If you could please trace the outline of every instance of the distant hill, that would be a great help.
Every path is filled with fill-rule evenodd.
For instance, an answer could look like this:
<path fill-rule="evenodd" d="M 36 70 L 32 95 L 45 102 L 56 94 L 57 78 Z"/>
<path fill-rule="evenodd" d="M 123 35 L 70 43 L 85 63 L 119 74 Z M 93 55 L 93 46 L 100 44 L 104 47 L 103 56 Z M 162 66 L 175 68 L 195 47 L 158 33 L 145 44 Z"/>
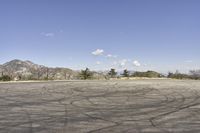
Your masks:
<path fill-rule="evenodd" d="M 78 72 L 68 68 L 62 68 L 58 67 L 54 68 L 41 65 L 36 64 L 30 61 L 24 61 L 15 59 L 15 60 L 10 61 L 2 65 L 0 65 L 0 77 L 3 73 L 3 75 L 9 75 L 12 79 L 17 80 L 21 79 L 23 80 L 27 80 L 48 79 L 55 79 L 53 80 L 60 79 L 75 79 L 77 76 Z"/>
<path fill-rule="evenodd" d="M 143 77 L 154 78 L 165 77 L 163 75 L 155 71 L 152 71 L 140 72 L 137 71 L 135 72 L 130 76 L 135 77 Z"/>

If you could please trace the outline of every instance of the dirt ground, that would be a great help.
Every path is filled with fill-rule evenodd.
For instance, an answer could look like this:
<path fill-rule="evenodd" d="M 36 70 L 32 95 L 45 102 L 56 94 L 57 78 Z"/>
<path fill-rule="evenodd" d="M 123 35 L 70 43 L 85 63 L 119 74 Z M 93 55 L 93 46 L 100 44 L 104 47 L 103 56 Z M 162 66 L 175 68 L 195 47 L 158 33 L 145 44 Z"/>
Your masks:
<path fill-rule="evenodd" d="M 0 133 L 200 133 L 200 81 L 184 80 L 130 80 L 126 81 L 75 81 L 28 83 L 0 83 Z"/>

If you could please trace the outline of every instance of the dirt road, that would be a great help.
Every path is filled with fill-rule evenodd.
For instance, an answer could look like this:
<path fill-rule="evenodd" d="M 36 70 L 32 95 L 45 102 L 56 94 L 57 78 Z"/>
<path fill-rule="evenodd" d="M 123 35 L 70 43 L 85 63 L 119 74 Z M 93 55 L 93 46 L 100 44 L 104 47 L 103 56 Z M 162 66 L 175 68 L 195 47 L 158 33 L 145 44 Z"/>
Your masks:
<path fill-rule="evenodd" d="M 162 80 L 133 80 L 131 81 L 85 81 L 63 82 L 24 83 L 12 83 L 0 84 L 0 133 L 200 133 L 200 81 Z"/>

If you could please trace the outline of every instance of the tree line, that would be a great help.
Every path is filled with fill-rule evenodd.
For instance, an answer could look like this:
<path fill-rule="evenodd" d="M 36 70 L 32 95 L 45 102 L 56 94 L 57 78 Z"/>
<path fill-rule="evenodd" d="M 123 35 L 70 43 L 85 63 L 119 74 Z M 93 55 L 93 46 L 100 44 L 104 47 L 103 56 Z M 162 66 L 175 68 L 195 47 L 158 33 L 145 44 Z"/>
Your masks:
<path fill-rule="evenodd" d="M 112 68 L 106 73 L 100 73 L 93 71 L 92 71 L 88 68 L 84 69 L 86 70 L 81 70 L 78 74 L 76 78 L 77 79 L 81 79 L 85 80 L 90 79 L 109 79 L 116 78 L 127 77 L 125 78 L 134 77 L 139 77 L 156 78 L 161 78 L 166 77 L 164 78 L 179 79 L 189 79 L 200 80 L 200 70 L 192 70 L 188 73 L 190 74 L 184 74 L 177 71 L 174 73 L 170 72 L 166 75 L 153 71 L 149 71 L 151 70 L 144 72 L 135 71 L 133 72 L 126 70 L 128 69 L 123 70 L 123 72 L 122 73 L 118 73 L 114 68 Z M 2 73 L 0 77 L 0 81 L 8 81 L 13 80 L 11 79 L 13 78 L 8 75 L 4 75 L 2 71 Z M 48 74 L 48 70 L 47 73 L 47 74 L 44 80 L 49 80 Z M 19 80 L 22 80 L 20 77 Z"/>
<path fill-rule="evenodd" d="M 167 76 L 168 78 L 177 79 L 189 79 L 200 80 L 200 70 L 192 70 L 188 72 L 190 73 L 188 74 L 184 74 L 177 71 L 175 73 L 169 72 Z"/>
<path fill-rule="evenodd" d="M 149 71 L 143 72 L 136 71 L 131 73 L 131 71 L 126 70 L 128 69 L 123 70 L 123 71 L 120 75 L 118 72 L 117 73 L 115 69 L 111 68 L 109 72 L 106 75 L 105 73 L 105 78 L 107 79 L 112 78 L 116 78 L 127 77 L 125 78 L 134 77 L 139 77 L 156 78 L 163 78 L 180 79 L 189 79 L 200 80 L 200 70 L 192 70 L 188 73 L 190 74 L 184 74 L 177 71 L 174 73 L 170 72 L 166 75 L 153 71 L 147 70 Z M 84 69 L 86 70 L 81 70 L 80 74 L 78 75 L 82 78 L 81 79 L 87 80 L 85 79 L 93 79 L 93 72 L 90 71 L 89 68 Z"/>

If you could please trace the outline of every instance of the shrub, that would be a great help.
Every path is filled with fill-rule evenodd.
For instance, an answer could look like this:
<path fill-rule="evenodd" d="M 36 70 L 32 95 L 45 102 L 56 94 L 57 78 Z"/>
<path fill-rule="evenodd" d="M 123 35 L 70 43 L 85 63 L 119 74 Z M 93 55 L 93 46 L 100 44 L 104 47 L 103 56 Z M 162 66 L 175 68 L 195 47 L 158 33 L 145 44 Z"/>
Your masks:
<path fill-rule="evenodd" d="M 197 80 L 200 79 L 200 70 L 191 70 L 190 73 L 190 78 L 193 79 Z"/>
<path fill-rule="evenodd" d="M 139 72 L 137 71 L 133 73 L 132 76 L 135 77 L 143 77 L 154 78 L 163 77 L 162 74 L 161 74 L 157 72 L 153 71 Z"/>
<path fill-rule="evenodd" d="M 93 74 L 87 67 L 85 70 L 81 70 L 80 74 L 79 72 L 79 77 L 82 79 L 86 80 L 87 79 L 92 79 L 93 75 Z"/>
<path fill-rule="evenodd" d="M 48 77 L 44 77 L 43 81 L 44 80 L 49 80 L 49 78 Z"/>
<path fill-rule="evenodd" d="M 7 75 L 3 75 L 0 79 L 2 81 L 10 81 L 11 79 L 11 77 Z"/>
<path fill-rule="evenodd" d="M 174 73 L 169 72 L 167 77 L 169 78 L 178 79 L 189 79 L 191 77 L 189 75 L 180 73 L 177 71 L 178 72 Z"/>

